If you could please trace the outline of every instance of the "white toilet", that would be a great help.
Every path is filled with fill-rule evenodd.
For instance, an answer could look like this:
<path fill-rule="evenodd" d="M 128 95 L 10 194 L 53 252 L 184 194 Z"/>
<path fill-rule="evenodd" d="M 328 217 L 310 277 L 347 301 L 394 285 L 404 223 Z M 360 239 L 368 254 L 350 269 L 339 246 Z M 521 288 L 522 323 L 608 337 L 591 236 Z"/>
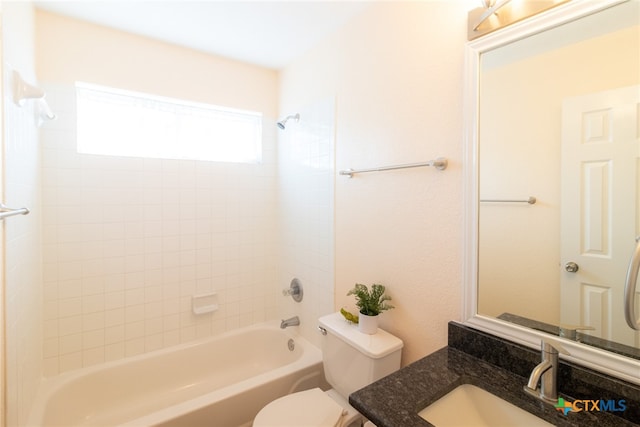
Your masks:
<path fill-rule="evenodd" d="M 323 363 L 326 381 L 334 388 L 326 392 L 317 388 L 288 395 L 275 400 L 264 407 L 257 415 L 253 423 L 253 427 L 344 427 L 359 426 L 363 416 L 347 403 L 349 394 L 399 369 L 401 360 L 401 350 L 404 344 L 400 339 L 380 329 L 373 336 L 359 332 L 357 325 L 349 324 L 339 312 L 319 318 L 319 329 L 323 335 L 322 340 Z"/>

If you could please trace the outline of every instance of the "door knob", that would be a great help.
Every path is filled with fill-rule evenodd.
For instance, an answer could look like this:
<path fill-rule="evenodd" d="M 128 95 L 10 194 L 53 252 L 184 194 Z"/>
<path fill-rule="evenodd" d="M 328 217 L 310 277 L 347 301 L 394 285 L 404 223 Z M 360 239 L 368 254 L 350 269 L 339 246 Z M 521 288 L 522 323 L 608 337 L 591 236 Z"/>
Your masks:
<path fill-rule="evenodd" d="M 565 265 L 565 270 L 570 273 L 574 273 L 578 271 L 579 269 L 579 265 L 574 262 L 567 262 Z"/>

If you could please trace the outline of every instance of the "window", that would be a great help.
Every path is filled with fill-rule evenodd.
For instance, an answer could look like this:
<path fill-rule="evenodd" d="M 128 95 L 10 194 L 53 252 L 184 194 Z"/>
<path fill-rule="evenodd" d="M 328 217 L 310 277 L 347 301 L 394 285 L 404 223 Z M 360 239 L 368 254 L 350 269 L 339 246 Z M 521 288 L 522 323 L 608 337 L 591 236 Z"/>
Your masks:
<path fill-rule="evenodd" d="M 261 159 L 262 113 L 232 109 L 213 105 L 190 102 L 76 82 L 77 112 L 77 146 L 80 153 L 104 155 L 175 159 L 184 159 L 229 162 L 260 163 Z"/>

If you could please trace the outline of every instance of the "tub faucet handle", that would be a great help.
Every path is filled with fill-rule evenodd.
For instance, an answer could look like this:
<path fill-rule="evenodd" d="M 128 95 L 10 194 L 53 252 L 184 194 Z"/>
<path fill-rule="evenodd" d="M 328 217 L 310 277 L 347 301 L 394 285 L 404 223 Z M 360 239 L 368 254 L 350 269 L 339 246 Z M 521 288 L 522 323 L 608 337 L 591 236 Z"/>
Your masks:
<path fill-rule="evenodd" d="M 291 281 L 289 289 L 282 290 L 283 296 L 291 296 L 295 302 L 301 302 L 303 297 L 303 290 L 301 282 L 296 277 Z"/>

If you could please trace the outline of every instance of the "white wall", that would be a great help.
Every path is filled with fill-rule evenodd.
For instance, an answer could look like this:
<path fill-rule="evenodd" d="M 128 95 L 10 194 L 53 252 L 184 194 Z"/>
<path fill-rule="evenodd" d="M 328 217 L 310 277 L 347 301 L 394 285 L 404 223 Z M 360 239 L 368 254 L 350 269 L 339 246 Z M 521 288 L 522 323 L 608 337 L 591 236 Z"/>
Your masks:
<path fill-rule="evenodd" d="M 33 10 L 30 4 L 21 2 L 4 2 L 2 17 L 3 68 L 4 150 L 4 202 L 11 207 L 27 207 L 32 210 L 29 215 L 10 218 L 4 221 L 5 235 L 5 287 L 6 367 L 7 379 L 6 398 L 7 412 L 6 417 L 7 425 L 19 425 L 24 423 L 41 376 L 42 334 L 41 290 L 42 276 L 40 251 L 41 241 L 40 221 L 42 217 L 40 202 L 40 161 L 37 130 L 34 119 L 34 104 L 31 100 L 22 108 L 13 103 L 11 87 L 13 70 L 18 71 L 26 81 L 32 84 L 36 83 L 34 59 L 34 25 Z"/>
<path fill-rule="evenodd" d="M 215 56 L 123 32 L 68 18 L 37 9 L 36 16 L 37 76 L 47 83 L 72 84 L 78 80 L 115 87 L 183 99 L 263 112 L 268 118 L 274 118 L 277 111 L 277 71 Z"/>
<path fill-rule="evenodd" d="M 369 174 L 349 178 L 336 176 L 335 217 L 335 309 L 342 307 L 355 308 L 352 297 L 346 297 L 347 292 L 356 282 L 385 284 L 397 308 L 382 315 L 382 326 L 405 341 L 403 364 L 408 363 L 446 345 L 446 322 L 460 317 L 462 254 L 461 217 L 462 96 L 463 48 L 466 38 L 466 12 L 476 4 L 471 1 L 437 1 L 433 2 L 377 2 L 333 36 L 283 70 L 281 78 L 280 111 L 289 111 L 318 99 L 336 96 L 336 170 L 426 161 L 442 155 L 449 158 L 450 166 L 444 173 L 429 168 Z"/>

